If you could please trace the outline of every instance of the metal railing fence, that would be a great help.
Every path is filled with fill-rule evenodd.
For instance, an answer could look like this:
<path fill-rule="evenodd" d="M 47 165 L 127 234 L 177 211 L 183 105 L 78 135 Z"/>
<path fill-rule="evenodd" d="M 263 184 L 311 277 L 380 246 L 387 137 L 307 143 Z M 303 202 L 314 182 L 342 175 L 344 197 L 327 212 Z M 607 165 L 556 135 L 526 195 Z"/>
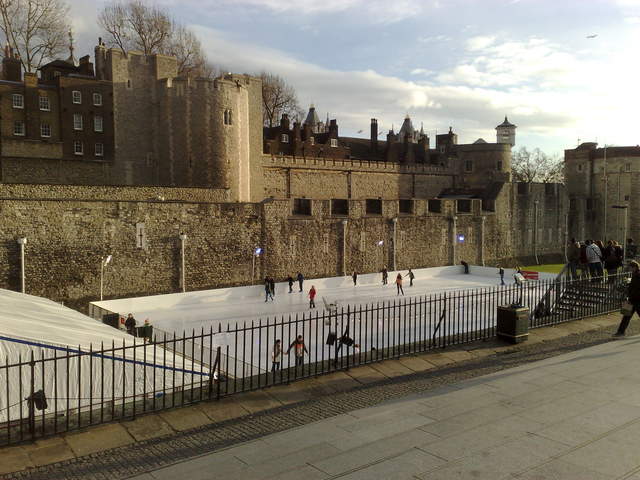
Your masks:
<path fill-rule="evenodd" d="M 618 310 L 625 295 L 623 274 L 596 279 L 571 279 L 563 275 L 555 279 L 492 287 L 452 291 L 321 311 L 315 310 L 302 314 L 237 323 L 180 335 L 157 331 L 152 342 L 132 338 L 130 344 L 91 347 L 87 349 L 39 345 L 31 348 L 30 353 L 0 364 L 0 446 L 121 419 L 130 419 L 142 414 L 223 397 L 384 360 L 494 337 L 497 306 L 517 304 L 530 308 L 530 327 L 534 328 Z M 280 341 L 281 349 L 276 348 L 276 340 Z"/>

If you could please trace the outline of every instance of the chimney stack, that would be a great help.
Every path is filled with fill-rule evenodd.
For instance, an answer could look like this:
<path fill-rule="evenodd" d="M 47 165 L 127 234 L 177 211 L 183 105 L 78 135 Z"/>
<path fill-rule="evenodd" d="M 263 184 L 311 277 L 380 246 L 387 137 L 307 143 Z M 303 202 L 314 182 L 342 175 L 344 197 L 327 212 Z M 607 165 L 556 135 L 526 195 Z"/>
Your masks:
<path fill-rule="evenodd" d="M 371 139 L 370 141 L 371 145 L 371 150 L 375 153 L 378 149 L 378 128 L 377 119 L 373 118 L 371 120 Z"/>

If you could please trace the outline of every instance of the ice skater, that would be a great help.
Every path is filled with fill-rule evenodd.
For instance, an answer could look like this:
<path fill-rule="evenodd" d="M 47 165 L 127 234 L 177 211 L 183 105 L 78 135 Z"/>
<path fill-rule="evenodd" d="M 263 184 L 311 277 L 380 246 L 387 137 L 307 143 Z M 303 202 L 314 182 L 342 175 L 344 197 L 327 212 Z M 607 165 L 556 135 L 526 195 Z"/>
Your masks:
<path fill-rule="evenodd" d="M 268 302 L 269 298 L 273 301 L 275 301 L 271 292 L 271 283 L 270 285 L 269 277 L 265 277 L 264 281 L 265 295 L 265 302 Z"/>
<path fill-rule="evenodd" d="M 498 266 L 498 273 L 500 277 L 501 284 L 499 285 L 504 286 L 505 286 L 504 277 L 505 272 L 503 268 L 500 266 Z"/>
<path fill-rule="evenodd" d="M 387 284 L 388 280 L 388 271 L 386 265 L 385 265 L 382 270 L 381 272 L 382 274 L 382 284 L 385 285 Z"/>
<path fill-rule="evenodd" d="M 415 277 L 414 273 L 412 271 L 409 267 L 408 274 L 404 276 L 409 277 L 410 283 L 410 287 L 414 286 L 413 285 L 413 281 Z"/>
<path fill-rule="evenodd" d="M 354 286 L 358 285 L 357 284 L 357 279 L 358 275 L 356 271 L 353 271 L 352 276 Z"/>
<path fill-rule="evenodd" d="M 282 347 L 280 339 L 276 339 L 274 345 L 272 352 L 272 367 L 271 371 L 274 372 L 280 369 L 282 353 Z"/>
<path fill-rule="evenodd" d="M 293 287 L 294 281 L 290 274 L 287 279 L 287 280 L 289 287 L 289 293 L 293 293 Z"/>
<path fill-rule="evenodd" d="M 299 284 L 299 292 L 302 292 L 303 290 L 303 285 L 304 277 L 302 273 L 298 271 L 297 276 L 297 280 Z"/>
<path fill-rule="evenodd" d="M 272 297 L 275 296 L 275 282 L 273 277 L 269 277 L 269 284 L 271 292 Z"/>
<path fill-rule="evenodd" d="M 286 351 L 286 355 L 289 355 L 290 350 L 295 347 L 295 351 L 294 351 L 296 359 L 295 366 L 302 366 L 304 362 L 304 353 L 309 354 L 303 339 L 303 335 L 298 335 L 296 339 L 289 346 L 288 350 Z"/>
<path fill-rule="evenodd" d="M 309 308 L 314 308 L 316 307 L 314 299 L 315 299 L 316 293 L 315 287 L 312 285 L 310 290 L 309 291 L 308 295 L 309 297 Z"/>
<path fill-rule="evenodd" d="M 398 295 L 402 294 L 404 297 L 403 285 L 402 287 L 403 279 L 402 274 L 400 273 L 398 273 L 396 278 L 397 294 Z"/>

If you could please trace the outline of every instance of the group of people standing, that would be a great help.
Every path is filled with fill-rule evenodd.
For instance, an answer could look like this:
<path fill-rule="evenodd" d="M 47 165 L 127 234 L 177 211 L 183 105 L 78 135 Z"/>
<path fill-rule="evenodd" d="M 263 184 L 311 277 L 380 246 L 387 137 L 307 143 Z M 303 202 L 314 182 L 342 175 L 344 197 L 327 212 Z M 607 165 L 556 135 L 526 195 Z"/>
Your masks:
<path fill-rule="evenodd" d="M 269 300 L 274 301 L 275 293 L 275 282 L 272 276 L 267 276 L 264 280 L 265 298 L 265 302 L 268 302 Z M 315 303 L 316 291 L 314 286 L 312 285 L 308 293 L 309 299 L 309 308 L 315 308 Z M 296 278 L 299 286 L 299 292 L 303 291 L 304 276 L 301 272 L 297 272 Z M 292 276 L 288 275 L 287 281 L 289 288 L 289 293 L 293 293 L 294 280 Z"/>
<path fill-rule="evenodd" d="M 403 275 L 399 272 L 396 277 L 395 282 L 397 289 L 397 295 L 404 295 L 403 285 Z M 388 270 L 385 265 L 381 271 L 382 277 L 382 284 L 387 286 L 388 282 Z M 413 280 L 415 279 L 415 275 L 409 267 L 408 273 L 404 277 L 408 277 L 410 281 L 410 286 L 413 286 Z M 354 286 L 355 284 L 355 271 L 354 273 Z"/>
<path fill-rule="evenodd" d="M 623 265 L 624 253 L 623 247 L 616 240 L 609 240 L 606 245 L 600 240 L 595 240 L 588 239 L 584 242 L 579 242 L 573 237 L 569 242 L 567 254 L 569 267 L 572 278 L 576 279 L 581 278 L 590 278 L 592 282 L 598 282 L 604 275 L 604 270 L 606 270 L 611 279 L 620 269 Z M 633 252 L 633 256 L 635 256 L 635 251 L 632 247 L 634 241 L 630 239 L 627 242 L 627 253 Z"/>

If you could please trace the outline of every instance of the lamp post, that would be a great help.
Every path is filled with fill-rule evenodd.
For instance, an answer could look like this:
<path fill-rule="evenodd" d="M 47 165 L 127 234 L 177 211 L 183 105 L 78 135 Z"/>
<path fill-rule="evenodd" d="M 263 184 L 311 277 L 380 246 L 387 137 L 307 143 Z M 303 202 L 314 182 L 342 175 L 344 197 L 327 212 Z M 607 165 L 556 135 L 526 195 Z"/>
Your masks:
<path fill-rule="evenodd" d="M 376 242 L 377 247 L 378 246 L 381 247 L 381 252 L 382 264 L 384 267 L 384 250 L 383 245 L 384 247 L 384 241 L 382 240 L 380 240 Z"/>
<path fill-rule="evenodd" d="M 624 211 L 624 229 L 623 246 L 624 244 L 623 253 L 623 257 L 622 261 L 624 266 L 624 264 L 626 259 L 627 251 L 627 245 L 626 240 L 627 236 L 628 206 L 626 205 L 612 205 L 611 208 L 618 209 L 623 209 Z"/>
<path fill-rule="evenodd" d="M 538 224 L 537 226 L 538 218 L 538 207 L 539 201 L 535 199 L 534 204 L 534 224 L 533 241 L 534 255 L 536 263 L 537 266 L 539 263 L 537 251 L 537 244 Z"/>
<path fill-rule="evenodd" d="M 253 282 L 255 275 L 255 265 L 256 259 L 263 251 L 264 250 L 260 247 L 255 247 L 252 254 L 252 273 L 251 280 L 253 284 Z"/>
<path fill-rule="evenodd" d="M 27 237 L 21 237 L 17 239 L 17 242 L 20 246 L 21 270 L 21 292 L 26 294 L 25 281 L 25 246 L 27 242 Z"/>
<path fill-rule="evenodd" d="M 342 240 L 343 238 L 342 247 L 342 272 L 343 276 L 347 276 L 347 271 L 346 267 L 347 261 L 346 262 L 347 248 L 346 246 L 347 242 L 347 227 L 348 221 L 344 218 L 341 223 L 342 223 Z"/>
<path fill-rule="evenodd" d="M 392 266 L 392 270 L 395 271 L 397 270 L 396 266 L 397 254 L 397 227 L 398 219 L 399 218 L 396 217 L 392 218 L 393 230 L 393 253 L 392 260 L 393 264 Z"/>
<path fill-rule="evenodd" d="M 187 239 L 187 235 L 184 233 L 180 233 L 179 238 L 181 242 L 181 277 L 182 289 L 183 293 L 186 292 L 185 269 L 185 243 Z"/>
<path fill-rule="evenodd" d="M 101 261 L 100 282 L 100 301 L 104 300 L 103 299 L 104 274 L 104 268 L 109 264 L 112 259 L 112 255 L 109 255 L 105 257 L 101 257 Z"/>

